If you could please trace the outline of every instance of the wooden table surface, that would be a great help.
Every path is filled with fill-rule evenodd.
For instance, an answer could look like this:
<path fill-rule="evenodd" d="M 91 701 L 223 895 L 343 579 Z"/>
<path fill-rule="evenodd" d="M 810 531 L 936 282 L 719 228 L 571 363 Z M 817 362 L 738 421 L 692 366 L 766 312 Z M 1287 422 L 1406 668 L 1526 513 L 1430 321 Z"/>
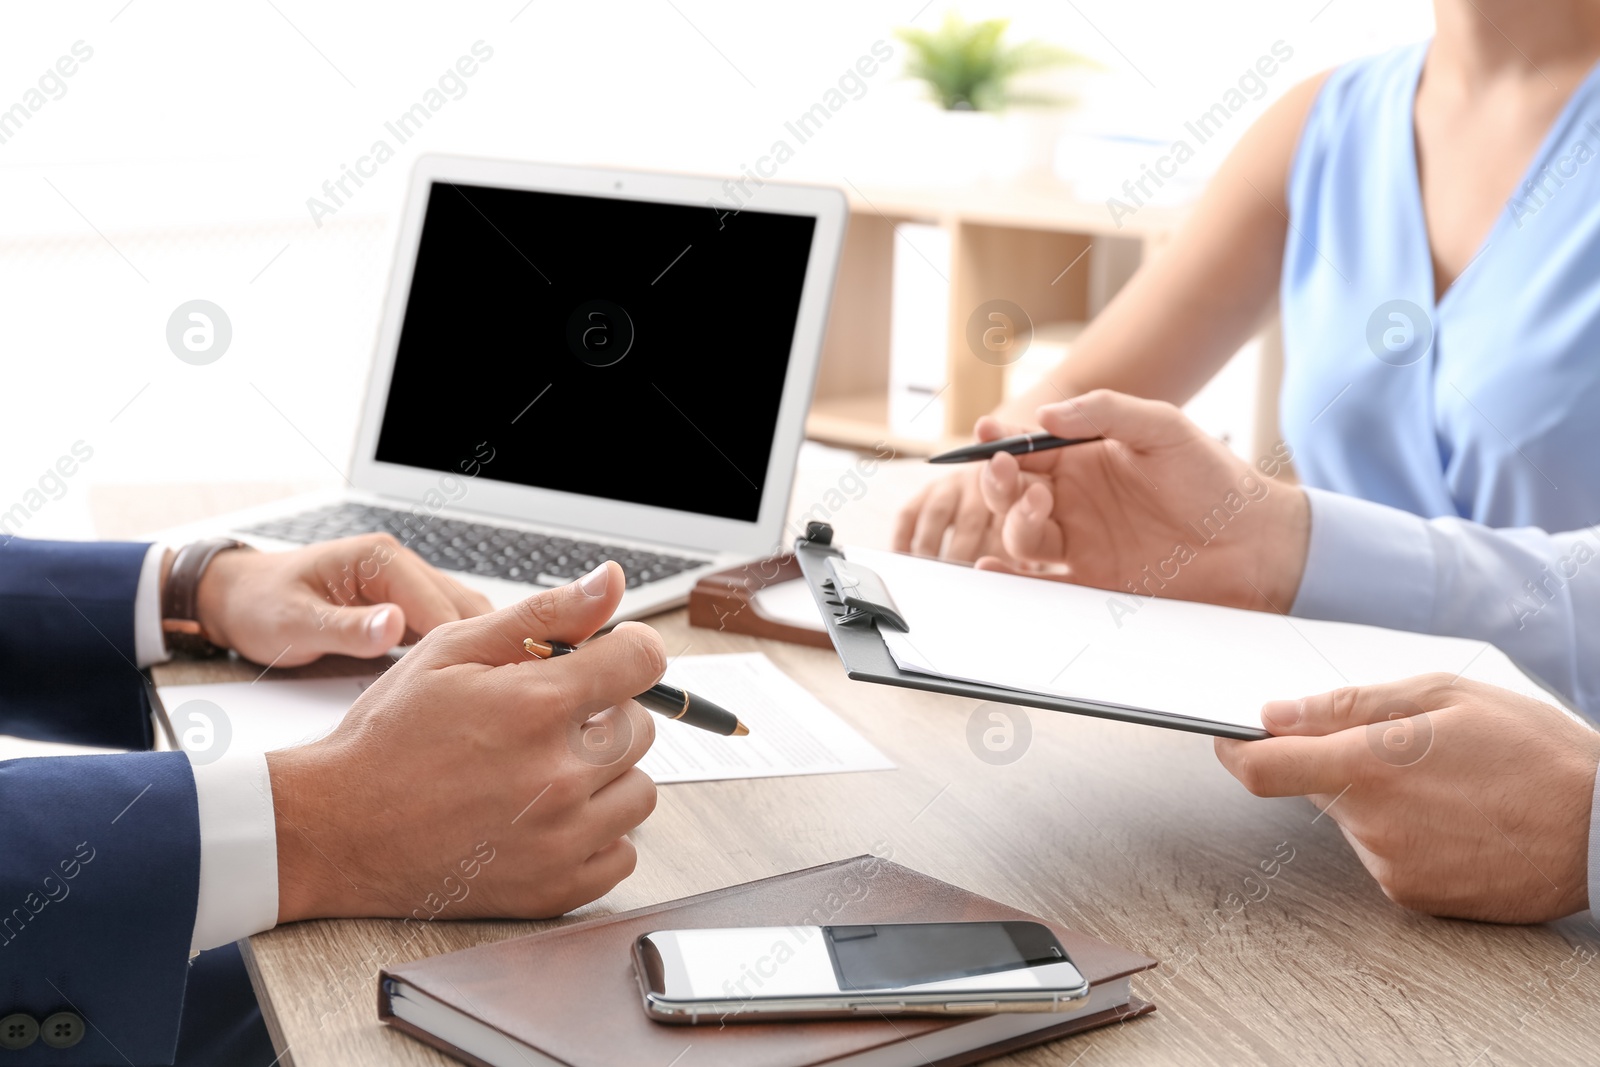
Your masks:
<path fill-rule="evenodd" d="M 1013 1055 L 999 1064 L 1477 1064 L 1595 1062 L 1600 1054 L 1600 935 L 1586 916 L 1532 928 L 1429 919 L 1391 905 L 1365 873 L 1335 825 L 1305 801 L 1255 799 L 1221 769 L 1206 737 L 848 681 L 832 652 L 690 628 L 681 609 L 652 619 L 674 654 L 762 651 L 893 758 L 897 771 L 662 786 L 657 812 L 635 835 L 641 862 L 632 878 L 574 918 L 616 912 L 875 850 L 928 874 L 1162 960 L 1161 968 L 1135 978 L 1135 992 L 1158 1003 L 1156 1014 Z M 246 956 L 284 1064 L 438 1064 L 454 1062 L 377 1022 L 375 971 L 380 967 L 543 929 L 552 923 L 435 921 L 404 945 L 398 920 L 341 920 L 298 923 L 252 937 Z M 253 677 L 260 668 L 225 663 L 166 665 L 157 674 L 166 682 Z M 971 738 L 999 725 L 990 712 L 1014 716 L 1013 747 L 997 754 Z M 336 663 L 309 668 L 320 673 L 350 668 Z"/>
<path fill-rule="evenodd" d="M 656 814 L 635 835 L 641 862 L 632 878 L 577 916 L 625 910 L 873 850 L 927 873 L 1164 961 L 1134 987 L 1160 1007 L 1156 1015 L 1010 1057 L 1014 1063 L 1439 1063 L 1589 1062 L 1600 1048 L 1600 968 L 1590 966 L 1600 942 L 1586 920 L 1527 929 L 1438 920 L 1406 913 L 1383 898 L 1331 822 L 1303 801 L 1254 799 L 1220 768 L 1205 737 L 1047 712 L 1020 712 L 1008 765 L 981 760 L 968 741 L 971 719 L 1020 710 L 848 681 L 831 652 L 690 628 L 680 610 L 654 619 L 674 653 L 763 652 L 852 723 L 899 765 L 896 771 L 663 786 Z M 250 939 L 253 975 L 280 1051 L 296 1064 L 444 1064 L 452 1061 L 376 1022 L 376 968 L 545 928 L 549 923 L 436 921 L 404 947 L 398 921 L 336 920 L 294 924 Z M 254 675 L 242 665 L 184 664 L 161 668 L 165 681 Z"/>

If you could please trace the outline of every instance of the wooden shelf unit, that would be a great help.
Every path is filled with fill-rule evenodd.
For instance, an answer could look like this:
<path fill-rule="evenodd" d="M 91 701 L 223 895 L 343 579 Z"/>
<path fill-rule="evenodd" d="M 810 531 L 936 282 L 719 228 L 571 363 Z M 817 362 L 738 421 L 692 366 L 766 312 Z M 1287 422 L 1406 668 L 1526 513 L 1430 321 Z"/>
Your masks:
<path fill-rule="evenodd" d="M 905 455 L 924 455 L 968 438 L 974 421 L 997 405 L 1005 394 L 1006 369 L 977 359 L 966 340 L 967 320 L 985 300 L 1006 299 L 1021 307 L 1043 333 L 1073 332 L 1051 328 L 1057 324 L 1082 324 L 1096 314 L 1178 225 L 1184 212 L 1147 206 L 1118 228 L 1101 205 L 1077 201 L 1063 188 L 1033 184 L 981 185 L 952 189 L 850 188 L 850 220 L 806 434 L 813 439 L 840 446 L 869 449 L 884 440 Z M 937 435 L 895 433 L 889 419 L 891 312 L 897 223 L 935 224 L 951 234 L 950 295 L 945 348 L 944 422 Z"/>

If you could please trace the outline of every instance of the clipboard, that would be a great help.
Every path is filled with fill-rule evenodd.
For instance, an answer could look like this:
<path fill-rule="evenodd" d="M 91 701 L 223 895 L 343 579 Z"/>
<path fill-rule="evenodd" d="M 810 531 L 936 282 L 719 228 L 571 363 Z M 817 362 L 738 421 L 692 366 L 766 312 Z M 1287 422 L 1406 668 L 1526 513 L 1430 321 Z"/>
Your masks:
<path fill-rule="evenodd" d="M 1264 730 L 1131 706 L 1067 698 L 1051 694 L 999 687 L 900 669 L 878 629 L 884 627 L 910 632 L 884 583 L 870 569 L 849 561 L 833 542 L 833 527 L 823 522 L 809 522 L 804 535 L 795 541 L 794 554 L 808 587 L 818 605 L 829 635 L 850 679 L 976 699 L 1115 720 L 1214 736 L 1253 740 L 1271 736 Z"/>

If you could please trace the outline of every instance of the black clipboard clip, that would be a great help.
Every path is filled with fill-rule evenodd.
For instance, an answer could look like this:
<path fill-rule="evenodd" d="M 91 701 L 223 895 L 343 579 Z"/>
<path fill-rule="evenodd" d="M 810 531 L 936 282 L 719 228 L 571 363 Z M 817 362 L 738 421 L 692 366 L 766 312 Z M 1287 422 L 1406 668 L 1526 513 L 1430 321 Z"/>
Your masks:
<path fill-rule="evenodd" d="M 830 597 L 829 606 L 844 608 L 843 613 L 835 613 L 837 623 L 843 626 L 881 623 L 901 632 L 909 632 L 909 627 L 880 577 L 869 568 L 850 562 L 835 550 L 825 558 L 829 576 L 821 582 L 821 587 Z M 831 546 L 833 532 L 830 525 L 820 522 L 810 522 L 807 527 L 804 543 L 816 546 Z"/>

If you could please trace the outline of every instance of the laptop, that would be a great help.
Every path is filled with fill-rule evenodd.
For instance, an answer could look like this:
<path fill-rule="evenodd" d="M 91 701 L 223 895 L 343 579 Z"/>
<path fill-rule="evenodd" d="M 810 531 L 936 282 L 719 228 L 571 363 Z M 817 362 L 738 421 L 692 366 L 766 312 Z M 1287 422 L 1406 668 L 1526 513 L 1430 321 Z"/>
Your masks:
<path fill-rule="evenodd" d="M 830 188 L 615 170 L 429 156 L 420 159 L 412 176 L 354 452 L 344 489 L 291 499 L 158 534 L 171 543 L 225 532 L 267 550 L 383 530 L 500 607 L 580 576 L 609 558 L 623 565 L 628 587 L 617 617 L 638 617 L 682 603 L 698 576 L 778 551 L 847 218 L 846 197 Z"/>

